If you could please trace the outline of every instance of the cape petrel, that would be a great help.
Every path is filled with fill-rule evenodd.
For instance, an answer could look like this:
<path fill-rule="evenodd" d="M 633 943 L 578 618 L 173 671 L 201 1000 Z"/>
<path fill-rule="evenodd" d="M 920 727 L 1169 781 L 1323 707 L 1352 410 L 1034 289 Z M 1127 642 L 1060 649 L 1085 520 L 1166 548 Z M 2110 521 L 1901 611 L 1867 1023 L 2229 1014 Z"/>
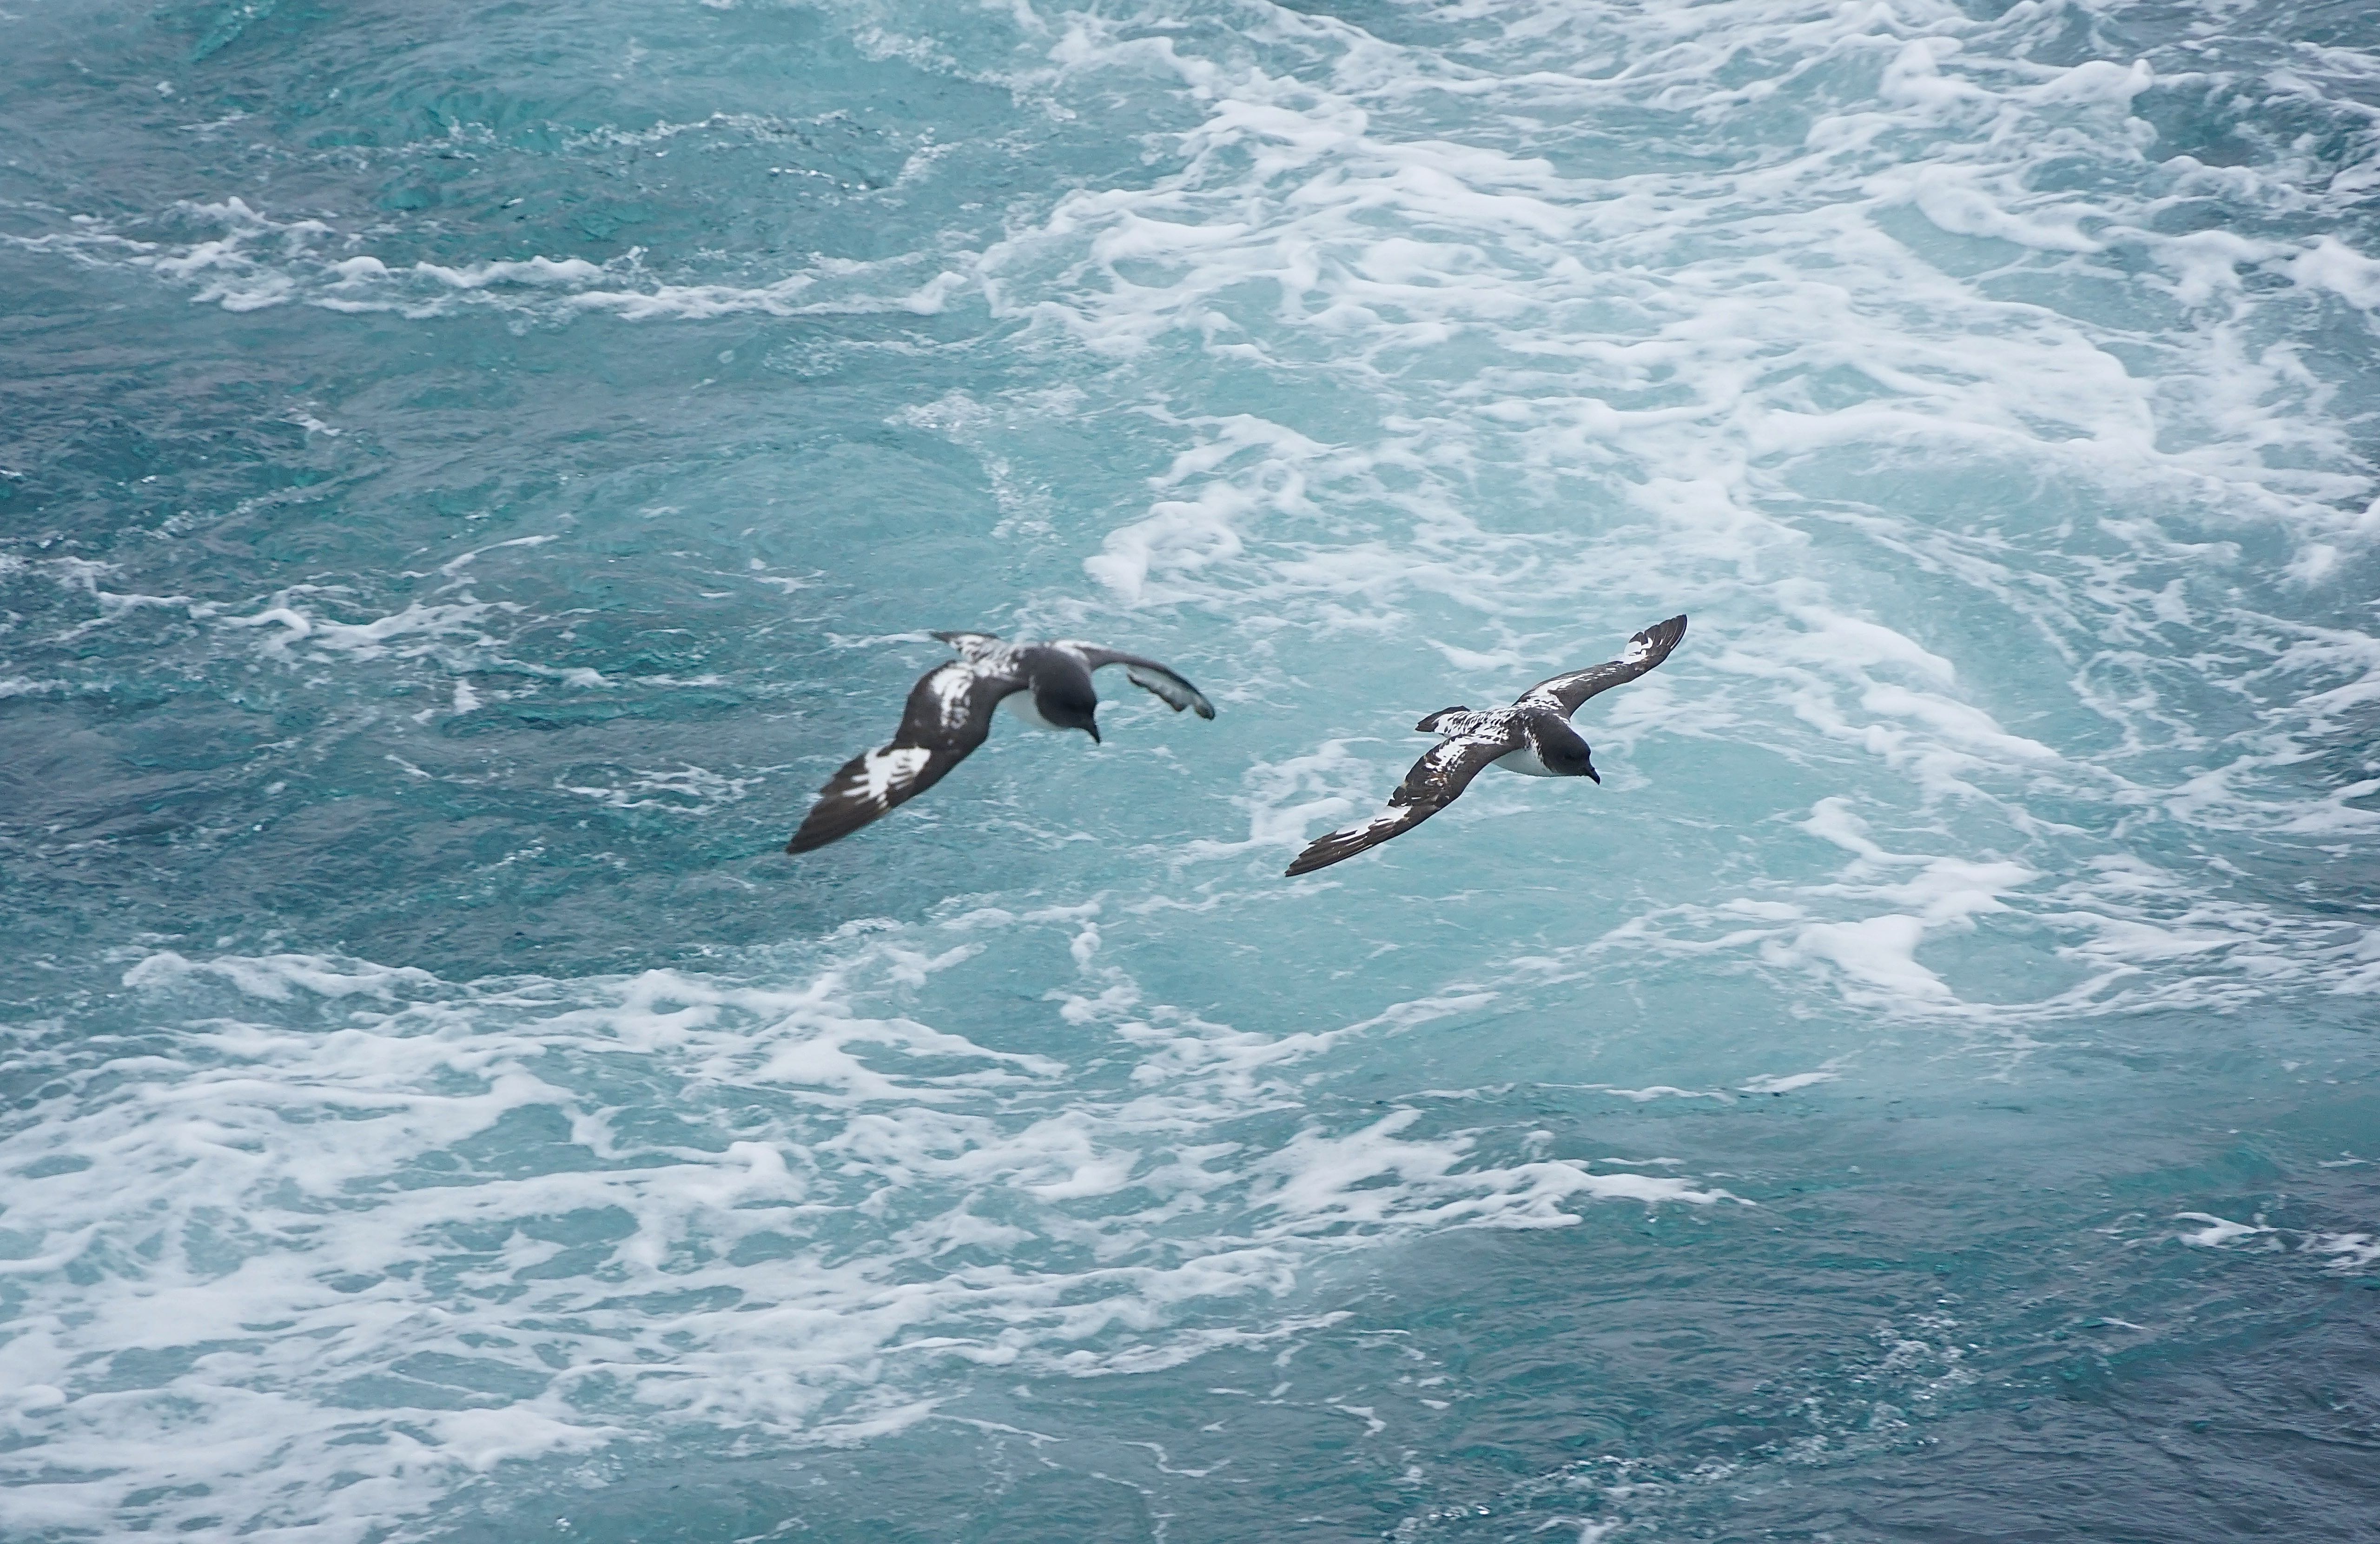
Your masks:
<path fill-rule="evenodd" d="M 1688 618 L 1682 614 L 1635 634 L 1619 659 L 1555 676 L 1533 686 L 1508 708 L 1476 711 L 1459 706 L 1441 710 L 1421 720 L 1415 730 L 1441 735 L 1441 741 L 1415 763 L 1388 801 L 1388 810 L 1365 824 L 1330 833 L 1308 844 L 1285 871 L 1293 878 L 1340 862 L 1404 833 L 1451 804 L 1480 772 L 1492 765 L 1533 776 L 1585 776 L 1600 784 L 1587 742 L 1573 729 L 1570 719 L 1588 699 L 1645 674 L 1663 663 L 1684 635 Z"/>
<path fill-rule="evenodd" d="M 919 679 L 908 696 L 903 720 L 890 744 L 850 760 L 827 782 L 785 851 L 804 853 L 847 835 L 933 785 L 988 738 L 993 709 L 1004 701 L 1020 719 L 1039 729 L 1083 731 L 1099 742 L 1093 671 L 1122 664 L 1131 681 L 1154 694 L 1178 711 L 1189 708 L 1204 720 L 1215 717 L 1212 705 L 1186 678 L 1155 661 L 1077 641 L 1009 643 L 984 632 L 935 632 L 932 636 L 953 645 L 961 658 L 938 666 Z"/>

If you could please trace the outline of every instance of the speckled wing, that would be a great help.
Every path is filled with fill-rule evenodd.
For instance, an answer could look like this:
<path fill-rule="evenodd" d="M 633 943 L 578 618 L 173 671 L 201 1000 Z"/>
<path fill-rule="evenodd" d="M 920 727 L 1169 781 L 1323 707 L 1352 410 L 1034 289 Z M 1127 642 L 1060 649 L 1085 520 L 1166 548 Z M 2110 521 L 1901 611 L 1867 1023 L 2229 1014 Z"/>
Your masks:
<path fill-rule="evenodd" d="M 1389 809 L 1365 825 L 1335 831 L 1312 842 L 1285 870 L 1291 878 L 1342 861 L 1406 832 L 1454 801 L 1477 773 L 1524 742 L 1516 723 L 1504 734 L 1463 736 L 1444 740 L 1417 760 L 1389 800 Z"/>
<path fill-rule="evenodd" d="M 968 663 L 980 663 L 990 659 L 1008 647 L 998 636 L 986 633 L 962 630 L 932 631 L 929 636 L 949 644 Z"/>
<path fill-rule="evenodd" d="M 931 786 L 987 739 L 993 710 L 1003 698 L 1025 686 L 1021 679 L 1002 674 L 984 674 L 966 663 L 954 661 L 938 667 L 920 679 L 909 694 L 902 723 L 891 743 L 849 760 L 828 781 L 785 849 L 789 854 L 807 852 L 845 836 Z"/>
<path fill-rule="evenodd" d="M 1682 614 L 1637 632 L 1619 658 L 1582 670 L 1567 673 L 1538 683 L 1516 699 L 1516 705 L 1538 699 L 1556 704 L 1566 717 L 1575 713 L 1585 701 L 1600 693 L 1638 677 L 1663 663 L 1687 631 L 1687 616 Z"/>
<path fill-rule="evenodd" d="M 1077 653 L 1092 672 L 1111 664 L 1125 666 L 1128 679 L 1163 700 L 1177 711 L 1191 710 L 1203 719 L 1214 719 L 1215 708 L 1191 682 L 1169 667 L 1152 660 L 1081 642 L 1070 641 L 1060 645 Z"/>

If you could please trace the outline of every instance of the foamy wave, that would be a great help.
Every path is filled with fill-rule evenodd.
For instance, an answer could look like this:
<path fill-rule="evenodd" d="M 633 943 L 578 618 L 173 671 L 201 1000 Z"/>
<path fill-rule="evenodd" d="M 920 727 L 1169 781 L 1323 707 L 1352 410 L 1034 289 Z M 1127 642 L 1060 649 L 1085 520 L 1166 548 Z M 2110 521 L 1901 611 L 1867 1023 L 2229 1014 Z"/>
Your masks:
<path fill-rule="evenodd" d="M 894 311 L 923 315 L 940 313 L 969 281 L 964 267 L 926 273 L 932 261 L 920 253 L 873 262 L 820 257 L 810 267 L 756 285 L 674 282 L 645 272 L 641 249 L 601 264 L 578 258 L 528 257 L 453 264 L 417 260 L 392 263 L 361 248 L 370 239 L 310 218 L 279 218 L 236 197 L 218 202 L 184 202 L 171 212 L 177 223 L 216 227 L 220 235 L 180 242 L 124 234 L 93 220 L 67 234 L 0 238 L 25 250 L 53 252 L 86 265 L 140 268 L 189 291 L 191 301 L 241 313 L 298 303 L 346 313 L 390 313 L 422 320 L 473 308 L 490 308 L 552 323 L 588 314 L 608 314 L 631 322 L 660 318 L 701 319 L 743 315 L 787 317 Z"/>
<path fill-rule="evenodd" d="M 103 1525 L 139 1490 L 160 1519 L 358 1538 L 469 1474 L 515 1458 L 581 1452 L 686 1421 L 821 1441 L 922 1418 L 969 1365 L 1077 1377 L 1170 1364 L 1212 1343 L 1199 1315 L 1224 1302 L 1256 1323 L 1285 1313 L 1304 1269 L 1322 1253 L 1453 1227 L 1567 1226 L 1593 1203 L 1710 1205 L 1729 1198 L 1717 1186 L 1563 1161 L 1483 1158 L 1476 1135 L 1433 1125 L 1413 1107 L 1339 1126 L 1302 1115 L 1295 1080 L 1335 1045 L 1463 1008 L 1463 998 L 1289 1038 L 1238 1032 L 1148 1003 L 1098 955 L 1096 916 L 1076 907 L 1041 917 L 969 911 L 928 932 L 870 930 L 805 982 L 768 988 L 659 970 L 618 980 L 448 985 L 419 971 L 305 955 L 140 958 L 123 977 L 159 1028 L 138 1054 L 79 1053 L 73 1086 L 0 1137 L 0 1163 L 18 1176 L 6 1219 L 19 1247 L 0 1270 L 27 1296 L 0 1359 L 8 1428 L 53 1477 L 15 1486 L 0 1507 L 18 1528 Z M 1072 1063 L 933 1027 L 895 1004 L 1010 931 L 1072 937 L 1087 989 L 1062 1015 L 1073 1039 L 1098 1025 L 1142 1051 L 1133 1079 L 1105 1093 Z M 156 1501 L 183 1475 L 202 1475 L 249 1498 L 226 1520 L 225 1496 Z"/>
<path fill-rule="evenodd" d="M 1661 609 L 1694 611 L 1699 643 L 1596 712 L 1597 744 L 1742 743 L 1860 793 L 1860 821 L 1894 839 L 1852 841 L 1845 795 L 1820 796 L 1806 829 L 1859 855 L 1841 873 L 1702 901 L 1620 930 L 1611 944 L 1719 950 L 1779 979 L 1800 973 L 1859 1006 L 2042 1023 L 2062 1014 L 2369 988 L 2368 930 L 2175 880 L 2155 905 L 2125 879 L 2127 853 L 2156 830 L 2338 838 L 2369 828 L 2374 780 L 2309 790 L 2295 769 L 2371 702 L 2372 638 L 2308 591 L 2371 563 L 2375 481 L 2334 400 L 2349 381 L 2303 346 L 2371 302 L 2370 261 L 2344 237 L 2168 227 L 2170 201 L 2207 197 L 2266 217 L 2301 208 L 2302 188 L 2275 176 L 2159 152 L 2143 111 L 2214 86 L 2132 57 L 2043 64 L 2044 18 L 1779 5 L 1654 18 L 1610 7 L 1524 8 L 1533 25 L 1448 54 L 1265 8 L 1242 55 L 1196 54 L 1128 18 L 1070 21 L 1057 82 L 1103 70 L 1166 80 L 1196 118 L 1148 187 L 1082 188 L 983 255 L 991 308 L 1056 346 L 1169 379 L 1152 361 L 1188 350 L 1278 404 L 1266 415 L 1158 408 L 1189 441 L 1084 567 L 1120 608 L 1201 607 L 1268 652 L 1286 627 L 1320 650 L 1373 639 L 1366 680 L 1449 679 L 1396 708 L 1400 717 L 1587 660 Z M 1248 778 L 1249 840 L 1199 844 L 1196 857 L 1239 861 L 1360 808 L 1402 769 L 1369 686 L 1322 707 L 1317 753 L 1268 757 Z M 1703 154 L 1674 171 L 1571 142 L 1566 128 L 1625 110 L 1654 115 Z M 1962 973 L 1926 963 L 1967 947 L 2019 947 L 2050 962 L 2033 1002 L 1978 1001 Z M 1302 414 L 1301 380 L 1328 381 L 1369 415 Z M 1793 138 L 1739 128 L 1783 111 L 1798 115 Z M 1742 59 L 1761 61 L 1757 90 L 1721 78 Z M 2213 666 L 2189 640 L 2208 628 L 2225 642 Z M 1456 819 L 1495 818 L 1484 787 Z M 2074 821 L 2121 828 L 2095 843 Z"/>

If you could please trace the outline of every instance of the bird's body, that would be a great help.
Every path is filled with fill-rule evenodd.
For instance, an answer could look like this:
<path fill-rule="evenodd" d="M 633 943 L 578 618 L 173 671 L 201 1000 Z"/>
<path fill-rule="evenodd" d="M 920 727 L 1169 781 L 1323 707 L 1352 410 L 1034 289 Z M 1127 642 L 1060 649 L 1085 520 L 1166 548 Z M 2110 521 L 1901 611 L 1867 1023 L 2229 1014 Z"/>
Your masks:
<path fill-rule="evenodd" d="M 1599 783 L 1589 745 L 1572 725 L 1571 717 L 1591 697 L 1641 675 L 1664 661 L 1684 634 L 1687 619 L 1682 614 L 1638 632 L 1619 658 L 1585 670 L 1566 673 L 1533 686 L 1507 708 L 1476 711 L 1463 707 L 1444 709 L 1421 720 L 1415 730 L 1440 736 L 1440 742 L 1415 762 L 1390 798 L 1387 811 L 1363 825 L 1333 832 L 1309 844 L 1286 870 L 1293 877 L 1340 862 L 1402 833 L 1452 802 L 1479 772 L 1491 766 L 1531 776 L 1585 777 Z"/>
<path fill-rule="evenodd" d="M 986 633 L 951 632 L 932 635 L 953 645 L 961 657 L 935 667 L 914 685 L 892 742 L 850 760 L 829 780 L 785 850 L 792 854 L 808 851 L 846 835 L 931 786 L 988 738 L 992 711 L 1003 705 L 1030 726 L 1047 730 L 1081 730 L 1099 741 L 1093 672 L 1109 664 L 1123 665 L 1130 678 L 1179 711 L 1187 708 L 1210 720 L 1215 710 L 1189 681 L 1157 662 L 1081 642 L 1011 643 Z"/>

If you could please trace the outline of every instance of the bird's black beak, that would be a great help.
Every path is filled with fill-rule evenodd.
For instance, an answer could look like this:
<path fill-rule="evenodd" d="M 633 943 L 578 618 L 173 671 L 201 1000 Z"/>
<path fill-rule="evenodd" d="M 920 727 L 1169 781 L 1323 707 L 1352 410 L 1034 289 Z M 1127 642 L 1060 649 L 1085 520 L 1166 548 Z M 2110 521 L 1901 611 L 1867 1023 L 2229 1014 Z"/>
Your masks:
<path fill-rule="evenodd" d="M 1095 723 L 1085 726 L 1087 732 L 1097 745 L 1102 742 L 1098 727 Z"/>
<path fill-rule="evenodd" d="M 1599 785 L 1603 782 L 1599 774 L 1591 764 L 1585 770 L 1585 775 L 1595 782 Z"/>

